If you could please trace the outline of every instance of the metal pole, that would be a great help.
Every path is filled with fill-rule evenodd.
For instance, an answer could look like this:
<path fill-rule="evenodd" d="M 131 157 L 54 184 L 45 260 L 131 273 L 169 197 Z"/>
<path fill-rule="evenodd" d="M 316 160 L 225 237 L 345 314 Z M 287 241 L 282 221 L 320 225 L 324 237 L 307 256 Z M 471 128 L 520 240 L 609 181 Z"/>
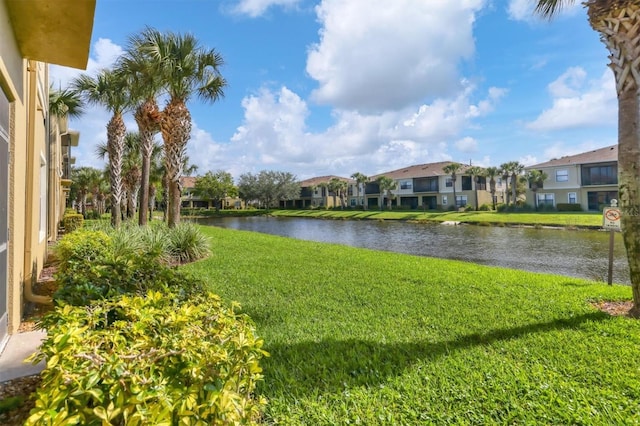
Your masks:
<path fill-rule="evenodd" d="M 615 232 L 612 228 L 610 231 L 609 246 L 608 279 L 608 285 L 612 285 L 613 260 L 614 238 Z"/>

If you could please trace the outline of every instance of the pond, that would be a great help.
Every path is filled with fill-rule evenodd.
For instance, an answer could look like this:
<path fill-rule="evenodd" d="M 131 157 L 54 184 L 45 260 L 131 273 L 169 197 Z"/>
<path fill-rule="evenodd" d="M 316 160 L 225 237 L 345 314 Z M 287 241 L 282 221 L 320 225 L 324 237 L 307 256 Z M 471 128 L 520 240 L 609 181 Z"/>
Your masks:
<path fill-rule="evenodd" d="M 467 261 L 476 263 L 537 272 L 544 272 L 607 282 L 609 233 L 604 231 L 498 227 L 492 226 L 424 224 L 397 221 L 345 220 L 326 220 L 302 218 L 285 218 L 258 216 L 254 217 L 200 219 L 199 223 L 227 228 L 253 231 L 299 239 L 334 243 L 358 247 L 417 255 Z M 613 283 L 629 284 L 628 265 L 621 234 L 615 234 Z"/>

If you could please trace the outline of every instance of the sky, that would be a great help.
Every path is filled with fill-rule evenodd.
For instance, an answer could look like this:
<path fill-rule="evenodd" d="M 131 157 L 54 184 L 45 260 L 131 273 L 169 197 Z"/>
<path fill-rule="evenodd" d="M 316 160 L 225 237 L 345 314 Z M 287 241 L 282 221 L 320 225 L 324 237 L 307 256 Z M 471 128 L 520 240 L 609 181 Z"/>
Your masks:
<path fill-rule="evenodd" d="M 225 60 L 220 72 L 228 82 L 223 99 L 207 104 L 194 97 L 188 101 L 194 124 L 187 151 L 191 164 L 198 166 L 198 175 L 223 169 L 235 176 L 267 170 L 291 172 L 299 179 L 330 175 L 348 177 L 357 172 L 370 176 L 416 164 L 450 161 L 489 167 L 516 160 L 527 166 L 617 143 L 617 104 L 613 74 L 607 66 L 609 53 L 589 25 L 585 9 L 577 2 L 550 21 L 534 15 L 531 0 L 97 0 L 89 62 L 86 71 L 51 65 L 52 85 L 63 88 L 83 71 L 93 76 L 101 68 L 109 67 L 122 52 L 128 38 L 147 27 L 195 35 L 204 47 L 215 49 Z M 70 120 L 70 127 L 80 131 L 80 145 L 72 150 L 77 166 L 105 167 L 95 154 L 96 145 L 105 142 L 109 112 L 93 106 L 80 118 Z M 128 131 L 137 131 L 131 114 L 125 120 Z"/>

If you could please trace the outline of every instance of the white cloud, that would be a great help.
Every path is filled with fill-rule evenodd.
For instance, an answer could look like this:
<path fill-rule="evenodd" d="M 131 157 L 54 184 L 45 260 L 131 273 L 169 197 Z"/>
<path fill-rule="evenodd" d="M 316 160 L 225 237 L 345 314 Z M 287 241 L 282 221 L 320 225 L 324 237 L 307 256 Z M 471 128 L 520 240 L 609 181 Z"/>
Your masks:
<path fill-rule="evenodd" d="M 587 75 L 585 70 L 580 67 L 571 67 L 557 79 L 553 82 L 549 84 L 548 89 L 550 93 L 553 97 L 572 97 L 579 96 L 579 91 L 582 87 L 585 81 Z"/>
<path fill-rule="evenodd" d="M 414 105 L 427 99 L 455 94 L 459 89 L 458 63 L 463 59 L 469 59 L 473 54 L 475 45 L 472 32 L 476 13 L 483 5 L 483 0 L 468 0 L 455 2 L 412 0 L 323 0 L 316 8 L 318 18 L 322 25 L 320 42 L 310 48 L 307 61 L 307 73 L 320 84 L 313 94 L 313 99 L 321 103 L 331 104 L 340 109 L 352 109 L 365 112 L 380 111 Z"/>
<path fill-rule="evenodd" d="M 536 19 L 542 19 L 534 12 L 536 2 L 532 0 L 510 0 L 507 7 L 507 12 L 510 19 L 520 21 L 532 21 Z M 558 11 L 559 15 L 573 15 L 583 9 L 582 2 L 578 1 L 572 3 L 568 3 Z"/>
<path fill-rule="evenodd" d="M 469 153 L 476 152 L 478 148 L 477 142 L 474 138 L 470 137 L 465 137 L 455 142 L 455 146 L 457 150 L 465 153 Z"/>
<path fill-rule="evenodd" d="M 518 161 L 522 164 L 526 166 L 530 166 L 535 164 L 540 163 L 537 158 L 536 156 L 529 154 L 522 157 L 520 157 Z"/>
<path fill-rule="evenodd" d="M 525 127 L 537 131 L 546 131 L 606 125 L 615 125 L 617 121 L 617 100 L 614 79 L 612 73 L 608 70 L 597 80 L 586 82 L 579 69 L 570 69 L 549 85 L 549 90 L 552 95 L 566 95 L 568 96 L 555 97 L 551 108 L 544 111 L 532 122 L 528 123 Z M 566 85 L 569 80 L 572 87 Z"/>
<path fill-rule="evenodd" d="M 245 14 L 251 17 L 257 17 L 265 13 L 270 7 L 275 6 L 292 7 L 300 3 L 300 0 L 242 0 L 233 8 L 233 12 L 241 14 Z"/>

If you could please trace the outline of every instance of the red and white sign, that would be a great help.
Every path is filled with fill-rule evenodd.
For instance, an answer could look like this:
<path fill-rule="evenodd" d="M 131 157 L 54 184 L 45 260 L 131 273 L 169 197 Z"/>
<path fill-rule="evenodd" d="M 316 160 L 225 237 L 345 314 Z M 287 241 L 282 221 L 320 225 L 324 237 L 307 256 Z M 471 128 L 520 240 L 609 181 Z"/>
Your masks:
<path fill-rule="evenodd" d="M 603 210 L 603 228 L 611 230 L 620 230 L 621 228 L 620 222 L 621 214 L 620 209 L 616 207 L 605 207 Z"/>

